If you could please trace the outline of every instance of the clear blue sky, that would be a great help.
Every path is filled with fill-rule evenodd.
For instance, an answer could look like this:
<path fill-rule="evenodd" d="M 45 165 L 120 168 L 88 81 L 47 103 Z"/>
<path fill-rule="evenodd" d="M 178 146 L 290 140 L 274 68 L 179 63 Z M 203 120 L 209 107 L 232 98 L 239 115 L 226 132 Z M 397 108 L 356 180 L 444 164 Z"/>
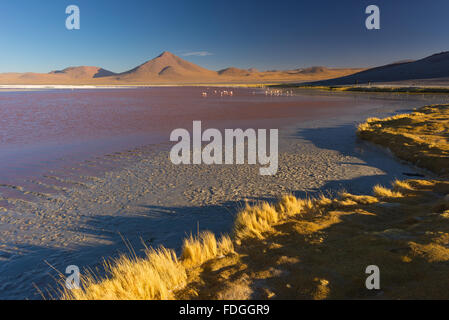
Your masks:
<path fill-rule="evenodd" d="M 163 51 L 170 51 L 205 67 L 216 70 L 230 66 L 243 68 L 282 69 L 319 65 L 339 67 L 355 67 L 374 66 L 405 59 L 415 59 L 437 52 L 449 50 L 449 0 L 372 0 L 292 1 L 230 0 L 226 1 L 204 0 L 120 0 L 9 0 L 0 2 L 0 72 L 24 71 L 45 72 L 70 66 L 85 65 L 99 66 L 117 72 L 125 71 L 154 57 Z M 365 27 L 365 8 L 372 3 L 381 8 L 381 31 L 368 31 Z M 81 30 L 69 31 L 65 28 L 65 8 L 71 4 L 79 5 L 81 12 Z M 207 52 L 211 55 L 185 55 L 193 52 Z"/>

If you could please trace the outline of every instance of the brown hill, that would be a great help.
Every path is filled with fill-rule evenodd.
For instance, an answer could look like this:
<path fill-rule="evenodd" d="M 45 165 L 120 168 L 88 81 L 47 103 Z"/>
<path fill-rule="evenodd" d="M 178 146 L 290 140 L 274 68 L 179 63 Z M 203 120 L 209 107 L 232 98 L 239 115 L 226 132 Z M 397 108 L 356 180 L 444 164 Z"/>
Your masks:
<path fill-rule="evenodd" d="M 254 73 L 255 73 L 259 72 L 254 69 L 241 69 L 233 67 L 230 67 L 219 71 L 218 70 L 218 74 L 221 76 L 234 77 L 245 77 L 249 76 Z"/>
<path fill-rule="evenodd" d="M 431 79 L 445 78 L 449 76 L 449 52 L 443 52 L 415 61 L 411 61 L 399 62 L 383 66 L 370 69 L 347 76 L 337 78 L 323 81 L 319 81 L 312 84 L 321 85 L 350 85 L 358 83 L 359 84 L 371 82 L 392 82 L 412 80 Z"/>
<path fill-rule="evenodd" d="M 157 57 L 131 70 L 118 75 L 117 79 L 121 81 L 134 82 L 163 81 L 176 81 L 191 80 L 212 79 L 217 77 L 217 73 L 213 71 L 203 68 L 197 65 L 182 59 L 169 52 L 165 52 Z"/>
<path fill-rule="evenodd" d="M 8 73 L 0 74 L 0 84 L 21 85 L 30 85 L 51 84 L 55 85 L 62 84 L 66 85 L 69 84 L 90 84 L 95 83 L 97 78 L 109 77 L 116 74 L 112 72 L 98 67 L 80 66 L 82 67 L 70 67 L 63 70 L 53 71 L 45 74 L 39 73 Z"/>
<path fill-rule="evenodd" d="M 331 70 L 327 68 L 322 66 L 313 66 L 313 67 L 301 69 L 297 70 L 300 72 L 298 73 L 307 74 L 313 74 L 329 72 Z"/>
<path fill-rule="evenodd" d="M 87 66 L 81 66 L 79 67 L 70 67 L 62 70 L 49 72 L 49 74 L 62 75 L 68 76 L 68 77 L 76 79 L 84 79 L 97 78 L 111 76 L 115 75 L 115 73 L 105 69 L 97 67 Z"/>

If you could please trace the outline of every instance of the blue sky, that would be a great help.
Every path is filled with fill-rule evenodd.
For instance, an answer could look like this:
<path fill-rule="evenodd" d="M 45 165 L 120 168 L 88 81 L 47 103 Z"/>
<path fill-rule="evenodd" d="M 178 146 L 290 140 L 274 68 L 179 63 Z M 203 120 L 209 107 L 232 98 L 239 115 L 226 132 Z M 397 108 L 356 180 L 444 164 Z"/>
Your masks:
<path fill-rule="evenodd" d="M 374 66 L 405 59 L 417 59 L 437 52 L 449 50 L 449 0 L 420 1 L 414 0 L 355 0 L 325 1 L 281 0 L 268 2 L 247 0 L 230 1 L 176 0 L 165 1 L 143 0 L 44 0 L 13 0 L 0 2 L 0 72 L 26 71 L 45 72 L 70 66 L 85 65 L 99 66 L 117 72 L 125 71 L 152 58 L 166 50 L 207 68 L 216 70 L 231 66 L 243 68 L 274 69 L 285 69 L 319 65 L 338 67 L 357 67 Z M 365 28 L 365 8 L 372 3 L 381 8 L 381 30 L 369 31 Z M 78 5 L 81 11 L 81 30 L 70 31 L 65 28 L 65 8 L 70 4 Z"/>

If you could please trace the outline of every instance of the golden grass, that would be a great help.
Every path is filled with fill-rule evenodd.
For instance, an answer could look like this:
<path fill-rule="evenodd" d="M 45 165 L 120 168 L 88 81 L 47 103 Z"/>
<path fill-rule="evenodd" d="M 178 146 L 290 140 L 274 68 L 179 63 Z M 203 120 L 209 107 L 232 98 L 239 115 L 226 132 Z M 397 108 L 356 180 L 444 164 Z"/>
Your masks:
<path fill-rule="evenodd" d="M 348 203 L 348 202 L 352 204 L 371 204 L 378 203 L 379 201 L 376 197 L 363 195 L 353 195 L 345 192 L 340 194 L 341 199 L 340 199 L 339 203 L 344 205 Z"/>
<path fill-rule="evenodd" d="M 376 185 L 373 189 L 374 194 L 379 197 L 384 199 L 385 198 L 402 198 L 403 196 L 404 195 L 400 192 L 391 190 L 380 185 Z"/>
<path fill-rule="evenodd" d="M 427 169 L 439 174 L 449 174 L 449 105 L 436 105 L 423 107 L 410 114 L 399 115 L 383 119 L 373 118 L 368 119 L 365 123 L 359 125 L 357 133 L 360 137 L 388 148 L 401 159 L 409 161 L 419 166 Z"/>
<path fill-rule="evenodd" d="M 79 300 L 164 300 L 173 299 L 173 290 L 185 284 L 187 277 L 186 270 L 178 260 L 174 251 L 162 248 L 157 250 L 147 250 L 145 258 L 129 257 L 123 256 L 109 263 L 105 262 L 105 269 L 107 273 L 107 277 L 99 281 L 93 275 L 87 274 L 82 279 L 82 285 L 83 289 L 65 290 L 62 299 Z"/>
<path fill-rule="evenodd" d="M 273 205 L 266 202 L 255 206 L 248 206 L 238 214 L 235 222 L 234 233 L 235 238 L 239 243 L 241 239 L 248 238 L 253 238 L 264 239 L 264 233 L 267 232 L 272 231 L 272 226 L 280 221 L 299 215 L 302 215 L 313 210 L 318 210 L 322 206 L 331 205 L 333 201 L 323 196 L 316 199 L 299 199 L 292 195 L 288 195 L 281 198 L 279 202 Z"/>
<path fill-rule="evenodd" d="M 196 266 L 200 265 L 206 261 L 219 256 L 223 256 L 233 252 L 234 248 L 231 239 L 227 235 L 222 237 L 220 241 L 218 241 L 213 233 L 207 231 L 200 234 L 198 238 L 191 236 L 184 240 L 182 255 L 181 259 L 184 266 Z"/>
<path fill-rule="evenodd" d="M 393 190 L 382 187 L 372 189 L 374 196 L 362 196 L 343 193 L 336 199 L 321 197 L 305 200 L 288 195 L 275 204 L 265 204 L 246 208 L 240 212 L 240 216 L 248 215 L 262 217 L 264 227 L 254 232 L 240 226 L 243 236 L 237 234 L 236 255 L 222 259 L 211 259 L 196 277 L 190 279 L 186 290 L 178 291 L 177 297 L 181 299 L 227 299 L 231 297 L 265 299 L 338 299 L 375 298 L 379 292 L 370 292 L 364 288 L 365 275 L 364 270 L 368 265 L 375 264 L 382 268 L 382 298 L 388 299 L 427 298 L 449 298 L 446 261 L 449 261 L 449 226 L 446 216 L 447 207 L 441 206 L 440 199 L 448 191 L 449 181 L 410 180 L 393 182 Z M 401 188 L 401 197 L 398 196 L 396 188 Z"/>
<path fill-rule="evenodd" d="M 163 247 L 156 250 L 147 248 L 145 258 L 122 256 L 110 262 L 105 262 L 104 267 L 107 275 L 104 279 L 99 279 L 91 273 L 84 275 L 81 280 L 81 289 L 69 290 L 63 288 L 62 299 L 67 300 L 170 300 L 175 298 L 174 291 L 183 288 L 187 283 L 189 268 L 193 268 L 210 259 L 232 253 L 234 249 L 232 241 L 228 236 L 224 236 L 218 241 L 213 233 L 207 231 L 200 234 L 196 238 L 192 236 L 185 240 L 181 259 L 179 260 L 174 251 Z"/>
<path fill-rule="evenodd" d="M 405 181 L 395 180 L 393 183 L 394 188 L 398 189 L 409 190 L 414 190 L 414 189 L 410 184 Z"/>
<path fill-rule="evenodd" d="M 252 207 L 248 206 L 242 211 L 238 214 L 235 223 L 234 232 L 237 239 L 241 239 L 247 237 L 255 237 L 259 239 L 263 239 L 263 233 L 271 230 L 271 225 L 279 221 L 279 215 L 276 211 L 270 204 L 266 203 L 261 203 L 263 204 Z"/>
<path fill-rule="evenodd" d="M 414 256 L 421 257 L 432 263 L 437 262 L 442 262 L 449 261 L 449 249 L 445 246 L 438 244 L 434 243 L 426 244 L 425 245 L 412 242 L 410 242 L 410 245 L 412 252 L 411 254 Z"/>

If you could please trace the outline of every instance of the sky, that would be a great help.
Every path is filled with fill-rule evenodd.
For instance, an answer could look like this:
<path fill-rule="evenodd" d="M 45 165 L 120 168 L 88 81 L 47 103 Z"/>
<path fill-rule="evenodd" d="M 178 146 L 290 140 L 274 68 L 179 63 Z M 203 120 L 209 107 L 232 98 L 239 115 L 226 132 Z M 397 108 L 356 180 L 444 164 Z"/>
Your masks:
<path fill-rule="evenodd" d="M 16 0 L 0 2 L 0 72 L 47 72 L 67 67 L 84 65 L 97 66 L 116 72 L 123 72 L 139 65 L 165 51 L 169 51 L 185 59 L 215 71 L 231 66 L 242 68 L 256 68 L 260 70 L 287 69 L 321 65 L 331 67 L 371 67 L 407 59 L 418 59 L 439 52 L 449 50 L 449 0 L 420 1 L 416 0 L 334 0 L 330 1 L 282 0 L 273 1 L 233 0 L 222 1 L 212 0 L 69 0 Z M 369 30 L 365 27 L 366 7 L 373 4 L 380 8 L 381 30 Z M 76 5 L 80 8 L 81 30 L 67 30 L 65 24 L 67 16 L 65 8 L 70 5 Z"/>

